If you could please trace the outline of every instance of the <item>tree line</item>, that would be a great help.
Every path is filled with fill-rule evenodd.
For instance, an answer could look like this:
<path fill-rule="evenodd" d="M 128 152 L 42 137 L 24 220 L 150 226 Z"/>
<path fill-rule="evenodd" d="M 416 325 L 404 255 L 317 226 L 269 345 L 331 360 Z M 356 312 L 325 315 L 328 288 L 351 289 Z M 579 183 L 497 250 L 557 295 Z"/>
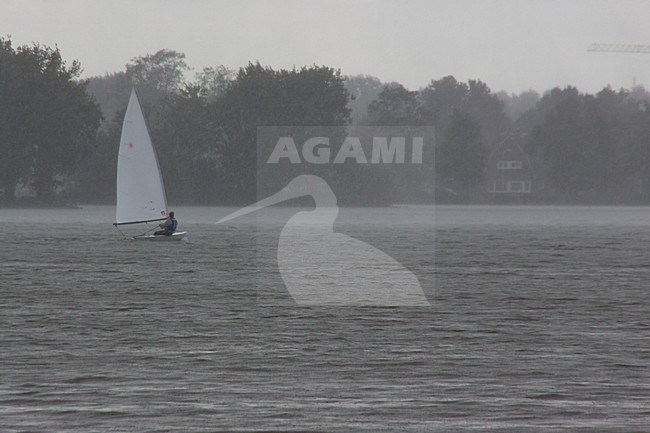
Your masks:
<path fill-rule="evenodd" d="M 14 47 L 9 39 L 0 38 L 0 187 L 2 201 L 10 204 L 16 202 L 16 191 L 20 188 L 33 192 L 41 203 L 54 203 L 59 195 L 71 187 L 70 183 L 80 162 L 91 154 L 101 119 L 101 112 L 93 97 L 87 93 L 85 84 L 78 80 L 81 70 L 80 64 L 75 61 L 67 66 L 59 50 L 38 45 Z"/>
<path fill-rule="evenodd" d="M 67 65 L 59 50 L 37 45 L 14 47 L 9 39 L 0 39 L 0 198 L 5 203 L 15 203 L 18 195 L 37 203 L 114 203 L 117 154 L 122 121 L 131 87 L 137 87 L 158 154 L 170 202 L 177 204 L 241 204 L 255 200 L 258 167 L 256 141 L 257 127 L 276 125 L 346 127 L 350 126 L 436 126 L 435 158 L 425 159 L 423 168 L 411 172 L 380 166 L 326 168 L 342 204 L 384 204 L 400 201 L 432 202 L 452 192 L 457 201 L 489 201 L 486 185 L 488 155 L 506 134 L 515 134 L 547 186 L 537 197 L 545 202 L 650 202 L 650 95 L 641 86 L 631 90 L 606 88 L 595 94 L 580 93 L 575 87 L 554 88 L 541 95 L 533 91 L 516 94 L 495 93 L 482 80 L 457 81 L 452 75 L 431 81 L 427 86 L 414 92 L 397 83 L 384 83 L 372 76 L 347 77 L 331 67 L 315 65 L 283 71 L 252 62 L 236 71 L 223 66 L 208 67 L 192 75 L 184 54 L 168 49 L 133 59 L 123 71 L 80 80 L 81 66 L 76 60 Z"/>

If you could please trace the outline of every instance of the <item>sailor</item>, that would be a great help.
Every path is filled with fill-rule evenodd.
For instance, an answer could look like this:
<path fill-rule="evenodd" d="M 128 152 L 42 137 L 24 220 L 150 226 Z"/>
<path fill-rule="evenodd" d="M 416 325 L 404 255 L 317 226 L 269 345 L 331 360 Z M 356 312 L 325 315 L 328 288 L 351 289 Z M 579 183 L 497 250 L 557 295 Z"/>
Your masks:
<path fill-rule="evenodd" d="M 173 211 L 169 213 L 169 214 L 167 219 L 162 223 L 158 226 L 163 230 L 156 231 L 153 235 L 160 235 L 171 236 L 176 230 L 179 222 L 175 219 L 175 215 Z"/>

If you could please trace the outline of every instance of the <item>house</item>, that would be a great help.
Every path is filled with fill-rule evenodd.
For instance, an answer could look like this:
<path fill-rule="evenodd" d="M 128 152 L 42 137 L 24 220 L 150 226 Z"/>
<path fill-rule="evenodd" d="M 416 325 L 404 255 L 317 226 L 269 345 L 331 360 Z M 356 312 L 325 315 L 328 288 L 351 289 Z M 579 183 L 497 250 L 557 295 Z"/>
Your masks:
<path fill-rule="evenodd" d="M 540 180 L 536 179 L 534 167 L 529 156 L 527 155 L 519 144 L 520 136 L 512 135 L 508 135 L 491 151 L 488 157 L 488 163 L 486 172 L 487 178 L 487 192 L 497 194 L 509 194 L 513 195 L 526 194 L 543 189 L 543 184 Z"/>

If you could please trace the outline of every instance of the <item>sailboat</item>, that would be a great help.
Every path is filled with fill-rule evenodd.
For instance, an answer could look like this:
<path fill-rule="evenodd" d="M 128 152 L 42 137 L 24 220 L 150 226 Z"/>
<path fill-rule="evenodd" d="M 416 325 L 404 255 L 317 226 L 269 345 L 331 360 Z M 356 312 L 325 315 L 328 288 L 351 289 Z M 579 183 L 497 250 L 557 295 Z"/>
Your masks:
<path fill-rule="evenodd" d="M 117 228 L 122 225 L 152 223 L 167 219 L 168 211 L 165 191 L 159 164 L 136 91 L 132 89 L 122 128 L 117 167 L 117 194 L 116 221 L 113 225 Z M 133 236 L 133 239 L 162 241 L 179 240 L 186 236 L 186 232 L 174 232 L 171 236 L 149 234 L 153 228 L 140 235 Z M 153 229 L 159 228 L 157 223 Z"/>

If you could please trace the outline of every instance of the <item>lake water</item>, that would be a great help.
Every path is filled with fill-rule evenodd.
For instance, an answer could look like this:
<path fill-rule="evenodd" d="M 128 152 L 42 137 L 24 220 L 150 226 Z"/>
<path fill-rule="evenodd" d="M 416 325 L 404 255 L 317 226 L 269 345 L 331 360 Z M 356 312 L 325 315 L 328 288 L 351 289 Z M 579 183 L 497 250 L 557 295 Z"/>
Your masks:
<path fill-rule="evenodd" d="M 560 431 L 647 432 L 650 424 L 650 208 L 413 206 L 378 209 L 341 209 L 334 229 L 377 247 L 399 261 L 417 276 L 431 307 L 308 307 L 296 305 L 280 278 L 275 253 L 280 230 L 296 208 L 269 209 L 222 225 L 212 224 L 234 208 L 176 208 L 182 230 L 190 231 L 188 242 L 143 243 L 125 240 L 113 227 L 114 207 L 91 206 L 76 210 L 0 210 L 0 432 L 79 432 L 102 431 L 135 432 L 291 431 L 364 432 L 555 432 Z"/>

